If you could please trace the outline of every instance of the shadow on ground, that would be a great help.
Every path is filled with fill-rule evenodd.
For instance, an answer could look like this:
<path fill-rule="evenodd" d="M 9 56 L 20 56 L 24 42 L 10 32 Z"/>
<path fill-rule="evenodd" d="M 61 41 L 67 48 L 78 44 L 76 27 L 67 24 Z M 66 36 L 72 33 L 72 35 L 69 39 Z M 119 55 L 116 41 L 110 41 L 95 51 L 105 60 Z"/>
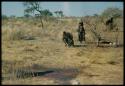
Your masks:
<path fill-rule="evenodd" d="M 70 84 L 67 82 L 73 79 L 77 76 L 79 72 L 77 68 L 69 68 L 71 67 L 66 68 L 62 69 L 64 68 L 51 68 L 50 66 L 50 68 L 42 66 L 37 64 L 33 64 L 32 66 L 28 66 L 14 69 L 15 70 L 12 70 L 12 72 L 8 72 L 11 74 L 9 75 L 12 75 L 13 71 L 14 71 L 15 71 L 14 74 L 14 76 L 10 76 L 2 77 L 2 80 L 6 80 L 11 79 L 12 81 L 13 77 L 15 77 L 17 79 L 23 79 L 35 77 L 41 78 L 40 77 L 42 78 L 51 79 L 56 81 L 61 84 L 67 84 L 65 83 Z M 6 62 L 4 63 L 8 63 L 10 62 Z M 12 66 L 12 63 L 11 64 Z"/>
<path fill-rule="evenodd" d="M 74 45 L 74 47 L 86 47 L 88 45 Z"/>

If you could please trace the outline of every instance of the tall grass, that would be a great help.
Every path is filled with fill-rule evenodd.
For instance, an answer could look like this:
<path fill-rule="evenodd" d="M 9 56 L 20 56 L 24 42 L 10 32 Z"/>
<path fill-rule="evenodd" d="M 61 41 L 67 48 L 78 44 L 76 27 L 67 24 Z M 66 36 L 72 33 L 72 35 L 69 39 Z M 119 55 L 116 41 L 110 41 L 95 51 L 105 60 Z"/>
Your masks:
<path fill-rule="evenodd" d="M 63 31 L 67 31 L 73 33 L 74 37 L 75 36 L 77 32 L 76 31 L 78 27 L 78 21 L 77 19 L 65 20 L 56 22 L 58 21 L 43 21 L 45 27 L 43 29 L 41 26 L 40 22 L 35 20 L 30 20 L 32 19 L 28 20 L 22 19 L 17 20 L 19 19 L 15 20 L 12 20 L 4 21 L 4 24 L 2 26 L 2 39 L 5 40 L 20 40 L 24 39 L 28 37 L 31 38 L 40 37 L 41 39 L 46 38 L 61 40 L 62 34 Z M 91 28 L 94 29 L 94 26 L 92 25 L 95 25 L 97 33 L 101 33 L 101 35 L 107 37 L 111 37 L 110 33 L 111 34 L 115 33 L 113 32 L 104 32 L 105 28 L 106 29 L 105 25 L 101 22 L 100 21 L 98 18 L 88 18 L 89 22 L 89 25 L 88 23 L 84 25 L 85 27 L 87 40 L 92 41 L 93 41 L 93 39 L 92 34 L 90 30 Z M 123 28 L 122 19 L 116 19 L 115 23 L 120 30 L 124 29 Z"/>

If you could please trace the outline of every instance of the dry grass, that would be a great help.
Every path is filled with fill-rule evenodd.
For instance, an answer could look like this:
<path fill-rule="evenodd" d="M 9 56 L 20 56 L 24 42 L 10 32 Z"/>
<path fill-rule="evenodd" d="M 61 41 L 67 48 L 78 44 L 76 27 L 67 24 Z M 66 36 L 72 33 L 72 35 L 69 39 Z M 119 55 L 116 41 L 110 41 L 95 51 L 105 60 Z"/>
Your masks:
<path fill-rule="evenodd" d="M 34 64 L 36 69 L 38 67 L 37 71 L 44 71 L 49 69 L 53 70 L 57 70 L 74 69 L 74 68 L 78 70 L 77 74 L 76 76 L 65 81 L 64 79 L 64 81 L 59 78 L 60 79 L 47 78 L 42 76 L 40 77 L 30 77 L 22 79 L 14 79 L 6 80 L 6 79 L 2 81 L 2 84 L 63 84 L 70 83 L 71 80 L 77 80 L 82 84 L 123 84 L 123 47 L 116 47 L 118 48 L 110 47 L 97 47 L 93 45 L 95 44 L 88 44 L 87 46 L 83 47 L 73 47 L 69 48 L 64 46 L 64 44 L 61 39 L 62 37 L 62 32 L 65 30 L 73 33 L 75 44 L 78 45 L 77 38 L 77 34 L 76 30 L 78 26 L 78 21 L 74 20 L 73 21 L 59 22 L 58 23 L 52 22 L 46 22 L 46 26 L 42 29 L 43 28 L 39 27 L 40 23 L 34 25 L 34 23 L 28 22 L 24 22 L 20 20 L 21 21 L 15 21 L 19 23 L 16 27 L 15 22 L 13 29 L 9 29 L 11 28 L 9 24 L 7 25 L 3 25 L 2 28 L 2 76 L 4 77 L 8 77 L 8 73 L 9 74 L 13 73 L 13 70 L 17 69 L 15 70 L 21 69 L 29 71 L 29 70 L 33 70 L 33 66 Z M 92 27 L 89 27 L 91 26 L 85 25 L 87 43 L 88 42 L 96 41 L 93 38 L 92 34 L 89 29 Z M 104 36 L 108 39 L 112 39 L 113 42 L 116 38 L 114 37 L 116 32 L 103 32 Z M 123 44 L 123 32 L 120 32 L 119 39 L 121 44 Z M 34 39 L 32 40 L 28 40 L 24 38 L 28 36 L 29 37 L 33 37 Z M 99 23 L 97 31 L 101 31 L 103 30 L 98 30 L 101 26 Z M 118 27 L 122 29 L 124 27 Z M 21 39 L 23 35 L 24 39 Z"/>

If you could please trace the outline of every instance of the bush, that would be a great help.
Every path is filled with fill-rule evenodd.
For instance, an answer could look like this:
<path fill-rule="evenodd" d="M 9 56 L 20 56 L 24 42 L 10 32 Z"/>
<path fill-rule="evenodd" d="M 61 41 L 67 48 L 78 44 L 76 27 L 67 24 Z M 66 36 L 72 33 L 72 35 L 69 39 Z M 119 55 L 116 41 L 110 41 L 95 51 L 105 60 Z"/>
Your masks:
<path fill-rule="evenodd" d="M 28 33 L 28 31 L 24 29 L 20 28 L 14 28 L 12 29 L 8 28 L 4 28 L 6 29 L 2 29 L 2 39 L 5 40 L 34 40 L 34 36 L 30 35 L 30 33 Z"/>
<path fill-rule="evenodd" d="M 120 8 L 116 8 L 110 7 L 112 8 L 107 8 L 107 9 L 103 11 L 102 16 L 107 18 L 108 17 L 112 17 L 110 16 L 115 17 L 119 17 L 123 16 L 123 10 L 119 9 Z"/>
<path fill-rule="evenodd" d="M 9 18 L 5 15 L 2 15 L 2 20 L 7 20 Z"/>

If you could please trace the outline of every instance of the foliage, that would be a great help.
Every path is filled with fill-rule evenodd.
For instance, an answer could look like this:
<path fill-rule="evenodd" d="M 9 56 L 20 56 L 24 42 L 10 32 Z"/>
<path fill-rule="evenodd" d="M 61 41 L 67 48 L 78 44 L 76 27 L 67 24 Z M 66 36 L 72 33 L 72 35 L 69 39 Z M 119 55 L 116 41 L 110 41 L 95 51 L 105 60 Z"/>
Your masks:
<path fill-rule="evenodd" d="M 57 17 L 64 17 L 63 11 L 56 11 L 53 13 L 55 13 Z"/>
<path fill-rule="evenodd" d="M 27 18 L 31 17 L 31 15 L 29 14 L 24 14 L 24 17 Z"/>
<path fill-rule="evenodd" d="M 123 10 L 119 9 L 120 8 L 111 7 L 106 9 L 105 9 L 102 14 L 102 16 L 107 18 L 110 17 L 119 17 L 123 16 Z"/>
<path fill-rule="evenodd" d="M 52 12 L 51 12 L 47 9 L 43 10 L 41 6 L 40 7 L 40 2 L 24 2 L 23 4 L 26 8 L 24 11 L 25 14 L 37 13 L 35 12 L 40 13 L 36 16 L 40 17 L 41 23 L 43 28 L 43 20 L 42 22 L 43 19 L 47 20 L 47 18 L 53 16 Z"/>
<path fill-rule="evenodd" d="M 9 18 L 5 15 L 2 15 L 2 19 L 5 20 L 3 19 L 7 19 Z"/>
<path fill-rule="evenodd" d="M 40 18 L 42 27 L 43 29 L 43 22 L 41 16 L 42 18 L 42 8 L 40 6 L 40 2 L 24 2 L 23 4 L 25 8 L 26 6 L 26 9 L 24 11 L 25 14 L 31 14 L 35 12 L 35 11 L 39 13 L 40 14 Z"/>

